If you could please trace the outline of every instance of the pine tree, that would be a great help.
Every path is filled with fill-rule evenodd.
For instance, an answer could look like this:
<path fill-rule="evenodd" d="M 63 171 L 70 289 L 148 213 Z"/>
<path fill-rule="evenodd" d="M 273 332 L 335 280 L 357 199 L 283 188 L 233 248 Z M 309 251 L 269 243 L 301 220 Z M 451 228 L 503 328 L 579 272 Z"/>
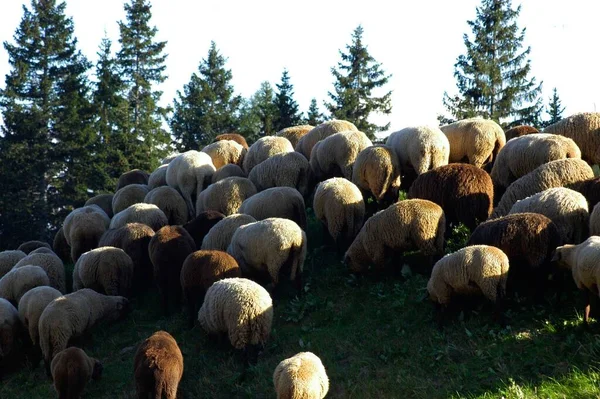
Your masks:
<path fill-rule="evenodd" d="M 550 99 L 546 113 L 547 113 L 550 119 L 543 123 L 543 127 L 545 127 L 555 123 L 562 119 L 562 115 L 565 109 L 562 105 L 561 101 L 557 93 L 557 88 L 554 88 L 552 97 Z"/>
<path fill-rule="evenodd" d="M 240 133 L 245 136 L 248 142 L 250 143 L 263 136 L 269 136 L 275 134 L 276 132 L 274 123 L 277 117 L 278 111 L 274 103 L 274 92 L 270 83 L 266 81 L 261 84 L 260 89 L 248 100 L 244 101 L 240 114 Z"/>
<path fill-rule="evenodd" d="M 496 121 L 504 125 L 512 126 L 520 124 L 537 124 L 542 109 L 540 96 L 542 83 L 537 84 L 535 77 L 529 78 L 531 67 L 529 58 L 531 47 L 521 50 L 525 34 L 525 29 L 519 30 L 516 21 L 522 7 L 512 9 L 511 0 L 482 0 L 481 6 L 476 9 L 476 19 L 468 22 L 472 31 L 473 41 L 465 33 L 464 42 L 467 53 L 459 56 L 455 65 L 455 75 L 459 94 L 452 97 L 445 93 L 443 102 L 446 108 L 455 119 L 462 119 L 479 115 Z"/>
<path fill-rule="evenodd" d="M 335 93 L 327 92 L 333 103 L 325 104 L 333 118 L 348 120 L 356 125 L 358 129 L 373 139 L 375 132 L 387 130 L 390 123 L 382 126 L 369 122 L 368 117 L 374 112 L 390 115 L 392 109 L 391 100 L 391 90 L 380 97 L 373 96 L 372 91 L 385 85 L 391 76 L 385 74 L 381 67 L 369 53 L 367 47 L 362 44 L 363 27 L 359 25 L 352 34 L 352 44 L 346 46 L 348 53 L 339 52 L 343 61 L 338 63 L 338 69 L 332 67 L 331 71 L 335 78 L 334 86 Z"/>
<path fill-rule="evenodd" d="M 275 123 L 275 132 L 285 128 L 298 125 L 300 124 L 302 119 L 299 111 L 299 107 L 297 103 L 293 98 L 294 93 L 293 90 L 293 86 L 290 82 L 290 78 L 287 69 L 284 69 L 281 79 L 281 83 L 276 85 L 278 92 L 276 93 L 274 102 L 278 110 L 278 114 Z"/>
<path fill-rule="evenodd" d="M 324 117 L 322 113 L 320 113 L 317 103 L 316 99 L 312 97 L 311 101 L 307 114 L 307 119 L 306 117 L 305 123 L 309 125 L 316 126 L 323 122 L 324 121 Z"/>
<path fill-rule="evenodd" d="M 169 134 L 162 128 L 162 123 L 166 116 L 168 110 L 158 105 L 162 92 L 153 89 L 152 85 L 161 83 L 167 78 L 164 74 L 166 56 L 163 52 L 166 45 L 165 41 L 154 41 L 158 28 L 149 26 L 151 15 L 151 4 L 146 0 L 132 0 L 129 4 L 123 5 L 126 12 L 126 21 L 119 22 L 121 48 L 117 56 L 119 71 L 125 85 L 125 96 L 129 103 L 128 121 L 129 141 L 127 148 L 131 151 L 124 154 L 131 167 L 151 171 L 158 165 L 158 161 L 168 152 L 170 141 Z"/>
<path fill-rule="evenodd" d="M 202 60 L 198 68 L 200 76 L 193 72 L 189 83 L 184 86 L 184 93 L 177 92 L 178 99 L 174 99 L 174 114 L 170 121 L 171 130 L 176 140 L 176 145 L 179 151 L 192 150 L 197 150 L 214 141 L 215 137 L 220 134 L 235 131 L 239 125 L 236 116 L 242 100 L 240 96 L 234 94 L 234 89 L 231 83 L 232 77 L 232 71 L 225 68 L 226 59 L 218 51 L 214 40 L 210 47 L 207 58 Z"/>

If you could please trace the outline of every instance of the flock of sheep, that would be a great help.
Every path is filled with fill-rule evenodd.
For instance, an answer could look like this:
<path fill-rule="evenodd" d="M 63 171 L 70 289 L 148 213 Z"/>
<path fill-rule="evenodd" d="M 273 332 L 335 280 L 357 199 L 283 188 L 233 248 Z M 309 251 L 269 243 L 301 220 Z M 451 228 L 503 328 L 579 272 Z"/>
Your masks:
<path fill-rule="evenodd" d="M 303 266 L 307 251 L 307 203 L 312 209 L 352 273 L 380 271 L 395 254 L 418 249 L 433 265 L 427 288 L 441 326 L 455 295 L 478 293 L 496 304 L 498 321 L 504 322 L 503 303 L 507 291 L 523 289 L 534 296 L 543 295 L 557 264 L 571 270 L 577 287 L 590 293 L 583 319 L 588 320 L 591 301 L 597 300 L 600 271 L 600 197 L 600 178 L 595 178 L 591 165 L 600 163 L 600 113 L 579 113 L 564 119 L 540 132 L 524 125 L 505 132 L 493 121 L 475 118 L 440 127 L 412 127 L 390 134 L 385 145 L 375 145 L 350 122 L 335 119 L 316 126 L 294 126 L 255 141 L 249 148 L 242 135 L 225 134 L 199 152 L 195 150 L 167 157 L 151 175 L 136 169 L 120 176 L 116 193 L 97 195 L 67 216 L 52 245 L 36 241 L 25 242 L 18 249 L 0 252 L 0 362 L 16 355 L 18 341 L 34 366 L 42 359 L 60 397 L 79 397 L 89 379 L 101 377 L 102 364 L 71 344 L 98 324 L 125 318 L 130 310 L 130 298 L 156 285 L 165 316 L 179 310 L 183 298 L 191 327 L 197 322 L 211 336 L 226 336 L 233 347 L 242 351 L 247 362 L 254 363 L 271 332 L 274 311 L 272 298 L 284 279 L 292 281 L 301 296 Z M 175 397 L 183 371 L 183 357 L 175 339 L 168 332 L 158 331 L 139 345 L 133 362 L 137 397 Z M 304 351 L 279 363 L 272 378 L 278 398 L 324 398 L 330 383 L 319 357 Z M 444 256 L 444 244 L 453 226 L 462 223 L 473 231 L 465 248 Z M 64 262 L 74 262 L 72 294 L 67 292 Z M 408 191 L 408 200 L 398 200 L 401 187 Z"/>

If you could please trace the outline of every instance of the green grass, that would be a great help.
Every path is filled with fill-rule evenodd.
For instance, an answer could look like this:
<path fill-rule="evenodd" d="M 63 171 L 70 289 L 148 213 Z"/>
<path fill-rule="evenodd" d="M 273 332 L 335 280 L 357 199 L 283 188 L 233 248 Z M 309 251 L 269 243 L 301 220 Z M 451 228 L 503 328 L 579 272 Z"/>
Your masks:
<path fill-rule="evenodd" d="M 455 319 L 440 333 L 433 324 L 431 304 L 423 300 L 427 279 L 404 268 L 402 273 L 391 271 L 380 277 L 356 278 L 350 275 L 332 248 L 322 246 L 320 227 L 311 216 L 309 230 L 309 253 L 305 266 L 307 283 L 304 297 L 300 299 L 284 296 L 275 303 L 275 318 L 271 338 L 257 365 L 244 374 L 241 357 L 232 349 L 215 347 L 198 326 L 188 331 L 183 312 L 167 319 L 161 316 L 158 299 L 155 293 L 134 300 L 134 311 L 124 322 L 93 329 L 91 342 L 87 342 L 84 348 L 89 355 L 99 358 L 104 364 L 103 379 L 87 384 L 85 398 L 132 398 L 135 394 L 132 365 L 136 345 L 156 330 L 163 329 L 174 335 L 184 355 L 185 369 L 179 392 L 180 398 L 274 398 L 272 374 L 279 361 L 300 351 L 311 350 L 322 359 L 330 379 L 330 398 L 600 398 L 600 338 L 598 324 L 592 324 L 590 332 L 583 328 L 580 313 L 582 307 L 576 291 L 571 291 L 557 305 L 552 297 L 547 304 L 534 306 L 518 301 L 508 312 L 511 324 L 503 330 L 493 321 L 491 307 L 486 305 Z M 5 377 L 0 386 L 0 398 L 46 398 L 56 396 L 40 365 L 34 371 L 27 367 Z M 462 238 L 452 237 L 457 243 Z"/>

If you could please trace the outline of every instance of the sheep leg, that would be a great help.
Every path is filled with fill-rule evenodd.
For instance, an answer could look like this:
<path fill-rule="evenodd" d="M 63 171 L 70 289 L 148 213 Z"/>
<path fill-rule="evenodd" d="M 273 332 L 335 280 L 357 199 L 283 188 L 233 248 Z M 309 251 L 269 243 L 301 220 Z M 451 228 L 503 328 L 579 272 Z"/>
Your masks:
<path fill-rule="evenodd" d="M 588 325 L 589 317 L 591 306 L 591 297 L 593 294 L 586 289 L 584 289 L 583 294 L 585 303 L 584 312 L 584 322 L 586 326 Z"/>

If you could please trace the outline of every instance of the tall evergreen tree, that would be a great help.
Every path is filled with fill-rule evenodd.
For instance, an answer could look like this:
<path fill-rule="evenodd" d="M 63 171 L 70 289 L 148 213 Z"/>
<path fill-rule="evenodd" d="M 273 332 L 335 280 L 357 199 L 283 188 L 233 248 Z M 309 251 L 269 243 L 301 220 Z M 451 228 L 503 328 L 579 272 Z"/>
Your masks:
<path fill-rule="evenodd" d="M 443 101 L 446 108 L 455 119 L 462 119 L 479 115 L 496 121 L 504 125 L 535 124 L 539 121 L 542 107 L 540 95 L 542 83 L 537 84 L 535 77 L 529 78 L 531 68 L 529 59 L 530 47 L 523 50 L 522 46 L 526 29 L 518 29 L 517 22 L 521 7 L 512 8 L 511 0 L 482 0 L 481 6 L 476 8 L 476 19 L 468 22 L 472 32 L 473 41 L 465 33 L 464 40 L 466 54 L 460 55 L 455 64 L 455 75 L 459 94 L 451 97 L 445 92 Z"/>
<path fill-rule="evenodd" d="M 261 84 L 259 89 L 249 100 L 245 101 L 241 109 L 240 116 L 240 133 L 243 134 L 250 143 L 263 136 L 268 136 L 276 133 L 274 124 L 278 114 L 278 110 L 274 102 L 274 91 L 270 83 L 266 81 Z"/>
<path fill-rule="evenodd" d="M 324 104 L 334 118 L 347 120 L 355 124 L 358 129 L 373 139 L 375 132 L 387 130 L 390 123 L 382 126 L 369 122 L 368 117 L 374 112 L 390 115 L 392 109 L 391 100 L 391 91 L 378 98 L 372 94 L 373 90 L 381 87 L 387 84 L 391 75 L 386 75 L 381 66 L 369 53 L 367 48 L 362 42 L 363 28 L 359 25 L 352 34 L 352 44 L 346 46 L 348 53 L 339 52 L 342 59 L 337 68 L 332 68 L 331 71 L 335 78 L 334 86 L 335 93 L 327 92 L 333 102 Z"/>
<path fill-rule="evenodd" d="M 174 114 L 170 121 L 171 130 L 176 140 L 176 145 L 180 151 L 198 149 L 214 141 L 215 136 L 223 133 L 236 131 L 238 124 L 236 116 L 241 104 L 241 96 L 234 94 L 234 89 L 231 83 L 232 71 L 225 68 L 226 58 L 220 54 L 213 40 L 210 47 L 207 58 L 202 60 L 198 69 L 200 75 L 193 73 L 189 83 L 184 86 L 184 93 L 177 92 L 178 99 L 174 99 Z"/>
<path fill-rule="evenodd" d="M 278 110 L 278 114 L 274 124 L 276 131 L 289 127 L 299 125 L 302 119 L 297 102 L 293 98 L 294 93 L 293 90 L 293 86 L 290 82 L 290 78 L 287 69 L 284 69 L 281 79 L 281 83 L 276 85 L 278 92 L 276 93 L 274 102 Z"/>
<path fill-rule="evenodd" d="M 324 117 L 323 115 L 319 110 L 316 99 L 312 97 L 311 102 L 307 113 L 307 117 L 305 121 L 308 125 L 316 126 L 324 121 Z"/>
<path fill-rule="evenodd" d="M 559 121 L 563 118 L 562 115 L 565 109 L 562 105 L 561 101 L 557 93 L 557 89 L 556 86 L 553 90 L 553 94 L 550 99 L 546 113 L 549 115 L 549 119 L 543 123 L 544 127 L 555 123 Z"/>
<path fill-rule="evenodd" d="M 153 89 L 153 84 L 160 84 L 167 78 L 164 74 L 166 54 L 163 53 L 167 41 L 154 41 L 158 29 L 149 25 L 151 17 L 151 3 L 146 0 L 131 0 L 124 5 L 126 13 L 126 21 L 119 22 L 121 48 L 117 56 L 119 71 L 125 85 L 125 96 L 129 101 L 128 124 L 129 144 L 127 148 L 131 151 L 124 154 L 131 167 L 147 170 L 153 170 L 158 164 L 158 160 L 167 154 L 170 143 L 169 135 L 162 127 L 162 123 L 166 116 L 168 110 L 158 105 L 162 92 Z"/>

